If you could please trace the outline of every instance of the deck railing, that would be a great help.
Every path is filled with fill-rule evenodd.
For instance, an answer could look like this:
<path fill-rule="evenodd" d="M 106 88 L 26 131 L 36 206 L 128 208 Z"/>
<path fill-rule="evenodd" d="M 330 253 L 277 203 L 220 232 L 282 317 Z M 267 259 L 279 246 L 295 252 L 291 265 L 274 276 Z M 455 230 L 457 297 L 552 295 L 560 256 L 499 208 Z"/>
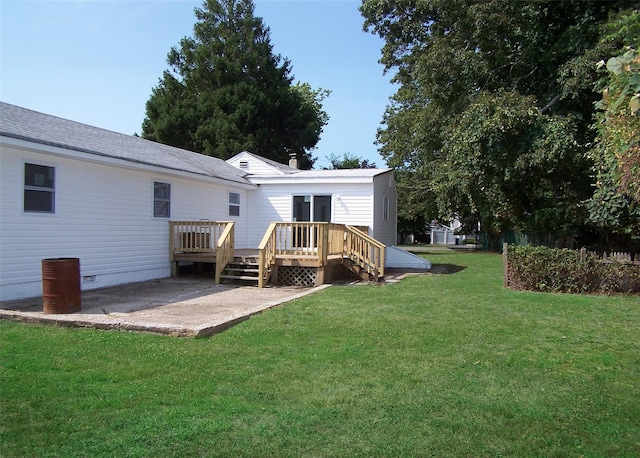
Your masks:
<path fill-rule="evenodd" d="M 190 253 L 215 254 L 216 258 L 216 266 L 215 281 L 217 285 L 220 280 L 220 275 L 226 266 L 234 258 L 234 222 L 200 220 L 198 221 L 170 221 L 170 261 L 173 262 L 176 254 L 181 253 Z"/>
<path fill-rule="evenodd" d="M 327 245 L 326 243 L 327 250 L 326 255 L 324 259 L 326 260 L 328 256 L 343 255 L 345 252 L 345 225 L 341 224 L 330 223 L 326 223 Z"/>
<path fill-rule="evenodd" d="M 258 248 L 259 254 L 259 272 L 258 285 L 261 289 L 267 284 L 271 276 L 272 270 L 272 266 L 275 264 L 276 228 L 277 223 L 271 223 L 264 236 Z"/>
<path fill-rule="evenodd" d="M 216 247 L 216 261 L 215 284 L 219 286 L 222 273 L 228 264 L 234 259 L 234 222 L 227 222 L 225 228 L 218 239 Z"/>
<path fill-rule="evenodd" d="M 272 269 L 278 257 L 316 257 L 318 266 L 326 266 L 329 256 L 341 256 L 349 260 L 374 277 L 376 281 L 384 275 L 384 245 L 356 228 L 340 224 L 320 222 L 273 222 L 269 227 L 263 238 L 259 247 L 259 286 L 264 287 L 270 278 Z"/>
<path fill-rule="evenodd" d="M 350 226 L 346 226 L 346 241 L 345 239 L 346 251 L 345 256 L 357 265 L 373 276 L 376 282 L 380 277 L 384 277 L 385 251 L 385 245 L 370 236 L 357 228 Z"/>
<path fill-rule="evenodd" d="M 206 220 L 200 220 L 198 221 L 170 221 L 170 253 L 214 253 L 217 241 L 226 228 L 228 223 Z"/>

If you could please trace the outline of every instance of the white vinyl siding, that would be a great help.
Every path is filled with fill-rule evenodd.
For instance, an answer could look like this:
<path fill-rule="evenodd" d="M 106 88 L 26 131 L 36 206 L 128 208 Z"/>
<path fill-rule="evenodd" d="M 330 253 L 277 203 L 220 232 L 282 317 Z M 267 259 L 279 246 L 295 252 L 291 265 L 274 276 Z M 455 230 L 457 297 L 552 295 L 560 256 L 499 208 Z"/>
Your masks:
<path fill-rule="evenodd" d="M 226 162 L 239 169 L 252 175 L 270 175 L 276 173 L 281 173 L 278 169 L 269 165 L 257 158 L 246 154 L 241 153 L 236 156 L 228 160 Z"/>
<path fill-rule="evenodd" d="M 19 149 L 3 145 L 0 157 L 0 217 L 2 224 L 0 235 L 0 300 L 40 296 L 42 292 L 41 273 L 41 260 L 46 258 L 75 257 L 80 259 L 81 276 L 95 277 L 95 281 L 82 283 L 83 289 L 88 289 L 170 276 L 168 253 L 169 219 L 153 217 L 153 182 L 171 183 L 171 220 L 228 220 L 227 194 L 231 191 L 238 192 L 245 200 L 247 191 L 230 183 L 223 185 L 206 178 L 179 176 L 95 162 L 94 156 L 84 160 Z M 24 212 L 22 203 L 24 163 L 49 163 L 55 163 L 56 211 L 54 215 Z M 236 248 L 246 247 L 246 216 L 236 220 Z"/>
<path fill-rule="evenodd" d="M 293 180 L 286 184 L 261 184 L 259 190 L 250 193 L 249 210 L 251 217 L 251 224 L 248 242 L 250 246 L 257 247 L 270 223 L 276 221 L 293 221 L 292 207 L 293 196 L 308 195 L 329 195 L 328 190 L 331 194 L 331 221 L 336 223 L 371 227 L 373 223 L 373 196 L 372 183 L 340 184 L 319 184 L 297 183 Z"/>
<path fill-rule="evenodd" d="M 387 173 L 376 176 L 373 182 L 375 200 L 373 230 L 372 236 L 386 245 L 396 245 L 397 241 L 397 192 L 392 172 Z"/>

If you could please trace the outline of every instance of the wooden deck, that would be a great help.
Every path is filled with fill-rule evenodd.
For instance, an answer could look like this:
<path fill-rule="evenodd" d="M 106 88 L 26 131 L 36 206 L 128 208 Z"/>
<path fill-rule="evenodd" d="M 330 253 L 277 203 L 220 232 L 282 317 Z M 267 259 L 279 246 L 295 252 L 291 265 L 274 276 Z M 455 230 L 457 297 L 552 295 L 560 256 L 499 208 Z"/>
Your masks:
<path fill-rule="evenodd" d="M 271 280 L 278 282 L 287 281 L 298 282 L 299 277 L 307 277 L 317 284 L 323 284 L 325 280 L 334 278 L 337 267 L 341 265 L 364 278 L 371 278 L 377 281 L 384 276 L 384 254 L 385 246 L 357 228 L 333 223 L 278 222 L 271 224 L 257 249 L 233 249 L 234 223 L 203 221 L 170 221 L 170 247 L 169 252 L 172 276 L 176 276 L 180 262 L 215 264 L 215 281 L 217 285 L 225 279 L 255 280 L 259 287 L 263 287 Z"/>

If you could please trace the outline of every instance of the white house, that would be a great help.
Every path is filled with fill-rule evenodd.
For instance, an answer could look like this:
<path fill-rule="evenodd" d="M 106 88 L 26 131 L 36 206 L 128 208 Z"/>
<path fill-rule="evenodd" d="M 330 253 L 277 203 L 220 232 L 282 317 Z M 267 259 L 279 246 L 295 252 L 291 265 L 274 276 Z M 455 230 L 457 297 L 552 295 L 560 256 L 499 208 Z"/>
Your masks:
<path fill-rule="evenodd" d="M 290 161 L 289 167 L 247 152 L 243 152 L 226 161 L 232 165 L 247 172 L 246 178 L 253 184 L 257 185 L 256 189 L 250 193 L 248 208 L 252 224 L 259 229 L 250 233 L 247 246 L 257 246 L 271 221 L 323 221 L 364 227 L 372 237 L 387 245 L 395 245 L 397 229 L 397 193 L 392 169 L 307 170 L 303 171 L 291 166 L 294 161 Z"/>
<path fill-rule="evenodd" d="M 42 292 L 41 259 L 72 257 L 80 259 L 82 290 L 170 276 L 169 252 L 169 220 L 235 221 L 235 248 L 256 248 L 271 221 L 328 221 L 366 227 L 370 235 L 388 245 L 395 244 L 397 197 L 392 170 L 386 169 L 304 171 L 244 152 L 227 161 L 82 124 L 0 102 L 0 301 L 39 296 Z"/>

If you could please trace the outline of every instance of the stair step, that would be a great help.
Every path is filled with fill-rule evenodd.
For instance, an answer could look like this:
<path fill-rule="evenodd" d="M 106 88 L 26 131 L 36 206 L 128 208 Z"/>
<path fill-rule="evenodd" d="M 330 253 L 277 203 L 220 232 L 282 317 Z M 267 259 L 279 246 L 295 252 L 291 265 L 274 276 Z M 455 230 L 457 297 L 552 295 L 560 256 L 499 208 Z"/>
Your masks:
<path fill-rule="evenodd" d="M 234 275 L 224 275 L 225 274 L 221 275 L 222 280 L 223 279 L 237 280 L 258 281 L 259 277 L 254 276 Z"/>
<path fill-rule="evenodd" d="M 259 260 L 255 258 L 242 258 L 236 257 L 229 263 L 234 264 L 252 264 L 257 265 L 259 264 Z"/>
<path fill-rule="evenodd" d="M 254 268 L 234 267 L 230 267 L 226 266 L 225 271 L 232 272 L 237 272 L 254 273 L 258 273 L 258 275 L 260 271 L 258 268 Z"/>

